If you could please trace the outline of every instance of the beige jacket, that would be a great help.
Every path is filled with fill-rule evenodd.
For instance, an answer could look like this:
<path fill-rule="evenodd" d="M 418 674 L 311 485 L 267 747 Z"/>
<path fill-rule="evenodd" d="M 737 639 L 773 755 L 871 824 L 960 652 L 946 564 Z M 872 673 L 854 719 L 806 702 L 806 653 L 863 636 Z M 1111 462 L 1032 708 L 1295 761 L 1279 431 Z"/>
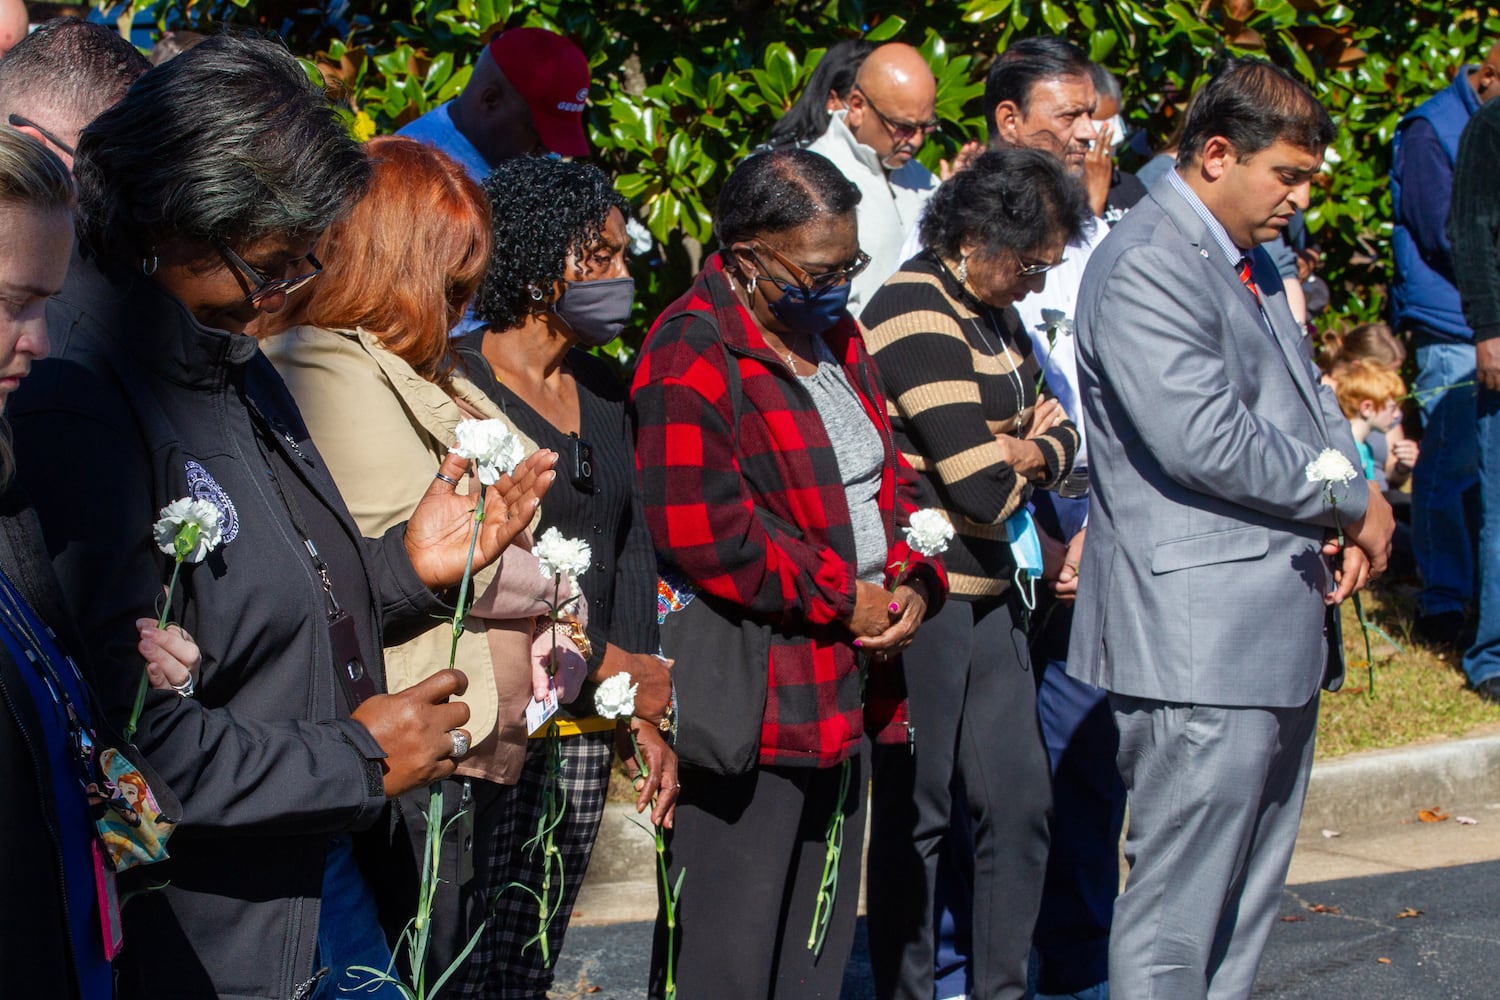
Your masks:
<path fill-rule="evenodd" d="M 425 379 L 366 331 L 332 331 L 303 325 L 260 344 L 291 390 L 309 430 L 358 526 L 373 537 L 408 519 L 455 438 L 454 428 L 463 418 L 500 418 L 499 409 L 473 384 L 455 375 L 449 392 Z M 458 773 L 506 784 L 519 780 L 527 736 L 523 712 L 532 695 L 532 656 L 552 652 L 552 636 L 533 637 L 534 627 L 552 595 L 531 554 L 529 534 L 517 539 L 496 564 L 474 574 L 476 598 L 459 641 L 455 665 L 468 676 L 468 689 L 461 699 L 469 706 L 473 749 L 459 766 Z M 387 689 L 399 692 L 447 666 L 452 632 L 441 625 L 385 652 Z M 569 677 L 580 677 L 587 667 L 570 642 L 558 640 Z M 587 621 L 582 598 L 568 609 Z"/>

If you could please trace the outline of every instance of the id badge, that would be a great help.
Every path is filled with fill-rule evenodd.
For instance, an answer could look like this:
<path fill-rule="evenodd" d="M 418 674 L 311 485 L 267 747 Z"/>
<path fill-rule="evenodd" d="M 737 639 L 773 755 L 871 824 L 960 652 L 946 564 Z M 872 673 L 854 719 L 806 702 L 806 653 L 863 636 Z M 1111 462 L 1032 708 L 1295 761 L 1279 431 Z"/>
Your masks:
<path fill-rule="evenodd" d="M 528 703 L 525 714 L 528 735 L 534 735 L 544 727 L 558 711 L 559 704 L 554 683 L 549 679 L 549 687 L 545 698 L 539 701 L 534 698 Z"/>
<path fill-rule="evenodd" d="M 115 873 L 111 865 L 106 865 L 104 851 L 96 839 L 90 842 L 92 865 L 95 880 L 104 956 L 109 961 L 113 961 L 123 948 L 123 931 L 120 919 L 120 910 Z"/>
<path fill-rule="evenodd" d="M 363 661 L 354 620 L 346 611 L 341 609 L 328 620 L 335 666 L 351 702 L 351 711 L 368 699 L 379 693 Z"/>

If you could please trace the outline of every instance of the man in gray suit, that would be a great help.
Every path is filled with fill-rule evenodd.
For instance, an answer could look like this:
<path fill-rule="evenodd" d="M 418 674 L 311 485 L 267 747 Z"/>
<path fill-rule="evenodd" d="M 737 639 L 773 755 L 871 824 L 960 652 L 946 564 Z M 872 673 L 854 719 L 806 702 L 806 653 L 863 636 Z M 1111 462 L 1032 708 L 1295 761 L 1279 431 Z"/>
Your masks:
<path fill-rule="evenodd" d="M 1330 449 L 1359 469 L 1354 441 L 1330 391 L 1319 386 L 1270 258 L 1257 244 L 1273 239 L 1308 201 L 1309 185 L 1335 128 L 1307 88 L 1267 62 L 1235 60 L 1208 82 L 1186 123 L 1177 167 L 1113 230 L 1089 261 L 1077 312 L 1077 344 L 1083 406 L 1092 455 L 1090 522 L 1068 660 L 1069 674 L 1106 689 L 1121 734 L 1118 767 L 1129 792 L 1128 883 L 1115 908 L 1110 955 L 1110 993 L 1118 1000 L 1248 997 L 1289 865 L 1311 761 L 1320 683 L 1334 689 L 1343 673 L 1336 604 L 1384 568 L 1392 527 L 1390 509 L 1377 490 L 1356 478 L 1327 489 L 1307 467 Z"/>

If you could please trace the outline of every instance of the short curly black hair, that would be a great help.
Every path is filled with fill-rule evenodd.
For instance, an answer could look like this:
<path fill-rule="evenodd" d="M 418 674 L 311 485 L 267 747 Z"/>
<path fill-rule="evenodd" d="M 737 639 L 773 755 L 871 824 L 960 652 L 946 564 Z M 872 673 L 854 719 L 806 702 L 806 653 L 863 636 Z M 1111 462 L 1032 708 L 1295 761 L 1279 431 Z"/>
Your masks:
<path fill-rule="evenodd" d="M 1082 183 L 1069 175 L 1060 160 L 1044 152 L 1013 147 L 984 153 L 940 186 L 930 200 L 919 226 L 922 243 L 946 258 L 958 258 L 965 240 L 973 240 L 988 254 L 1000 251 L 1021 252 L 1039 250 L 1060 234 L 1069 242 L 1076 238 L 1092 215 Z"/>
<path fill-rule="evenodd" d="M 472 304 L 475 315 L 493 330 L 508 330 L 519 326 L 529 314 L 541 312 L 550 306 L 550 290 L 566 277 L 566 261 L 570 252 L 582 253 L 599 241 L 610 211 L 616 208 L 629 219 L 629 203 L 613 189 L 610 178 L 591 164 L 540 157 L 524 157 L 503 162 L 490 173 L 483 186 L 490 203 L 493 235 L 489 265 Z M 532 289 L 542 290 L 542 298 L 533 297 Z"/>

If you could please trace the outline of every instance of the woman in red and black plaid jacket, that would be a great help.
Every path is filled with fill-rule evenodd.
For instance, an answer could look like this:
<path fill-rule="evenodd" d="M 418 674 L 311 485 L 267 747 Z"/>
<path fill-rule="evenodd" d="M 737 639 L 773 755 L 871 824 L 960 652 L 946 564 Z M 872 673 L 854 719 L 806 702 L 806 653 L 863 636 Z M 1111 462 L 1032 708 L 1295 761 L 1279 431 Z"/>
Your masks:
<path fill-rule="evenodd" d="M 636 451 L 643 505 L 664 573 L 772 628 L 765 704 L 741 707 L 761 715 L 758 763 L 748 774 L 728 776 L 685 766 L 670 850 L 671 872 L 688 871 L 676 919 L 681 931 L 675 979 L 683 996 L 837 996 L 853 937 L 867 775 L 858 757 L 864 729 L 859 653 L 872 660 L 872 690 L 882 662 L 906 647 L 921 620 L 943 601 L 947 584 L 939 566 L 914 555 L 894 593 L 885 588 L 909 552 L 895 534 L 910 512 L 915 477 L 895 449 L 877 376 L 856 323 L 845 310 L 850 280 L 868 260 L 858 249 L 855 208 L 860 193 L 824 157 L 794 149 L 755 156 L 738 167 L 722 189 L 716 228 L 724 249 L 710 259 L 690 291 L 666 310 L 643 348 L 632 390 L 638 421 Z M 826 852 L 824 832 L 841 799 L 851 842 L 838 858 L 839 885 L 821 949 L 808 945 Z M 664 916 L 659 921 L 652 989 L 660 992 L 665 961 Z M 718 663 L 678 661 L 675 674 L 714 670 Z M 846 760 L 850 762 L 846 798 L 839 793 Z M 733 947 L 720 935 L 733 926 Z"/>

